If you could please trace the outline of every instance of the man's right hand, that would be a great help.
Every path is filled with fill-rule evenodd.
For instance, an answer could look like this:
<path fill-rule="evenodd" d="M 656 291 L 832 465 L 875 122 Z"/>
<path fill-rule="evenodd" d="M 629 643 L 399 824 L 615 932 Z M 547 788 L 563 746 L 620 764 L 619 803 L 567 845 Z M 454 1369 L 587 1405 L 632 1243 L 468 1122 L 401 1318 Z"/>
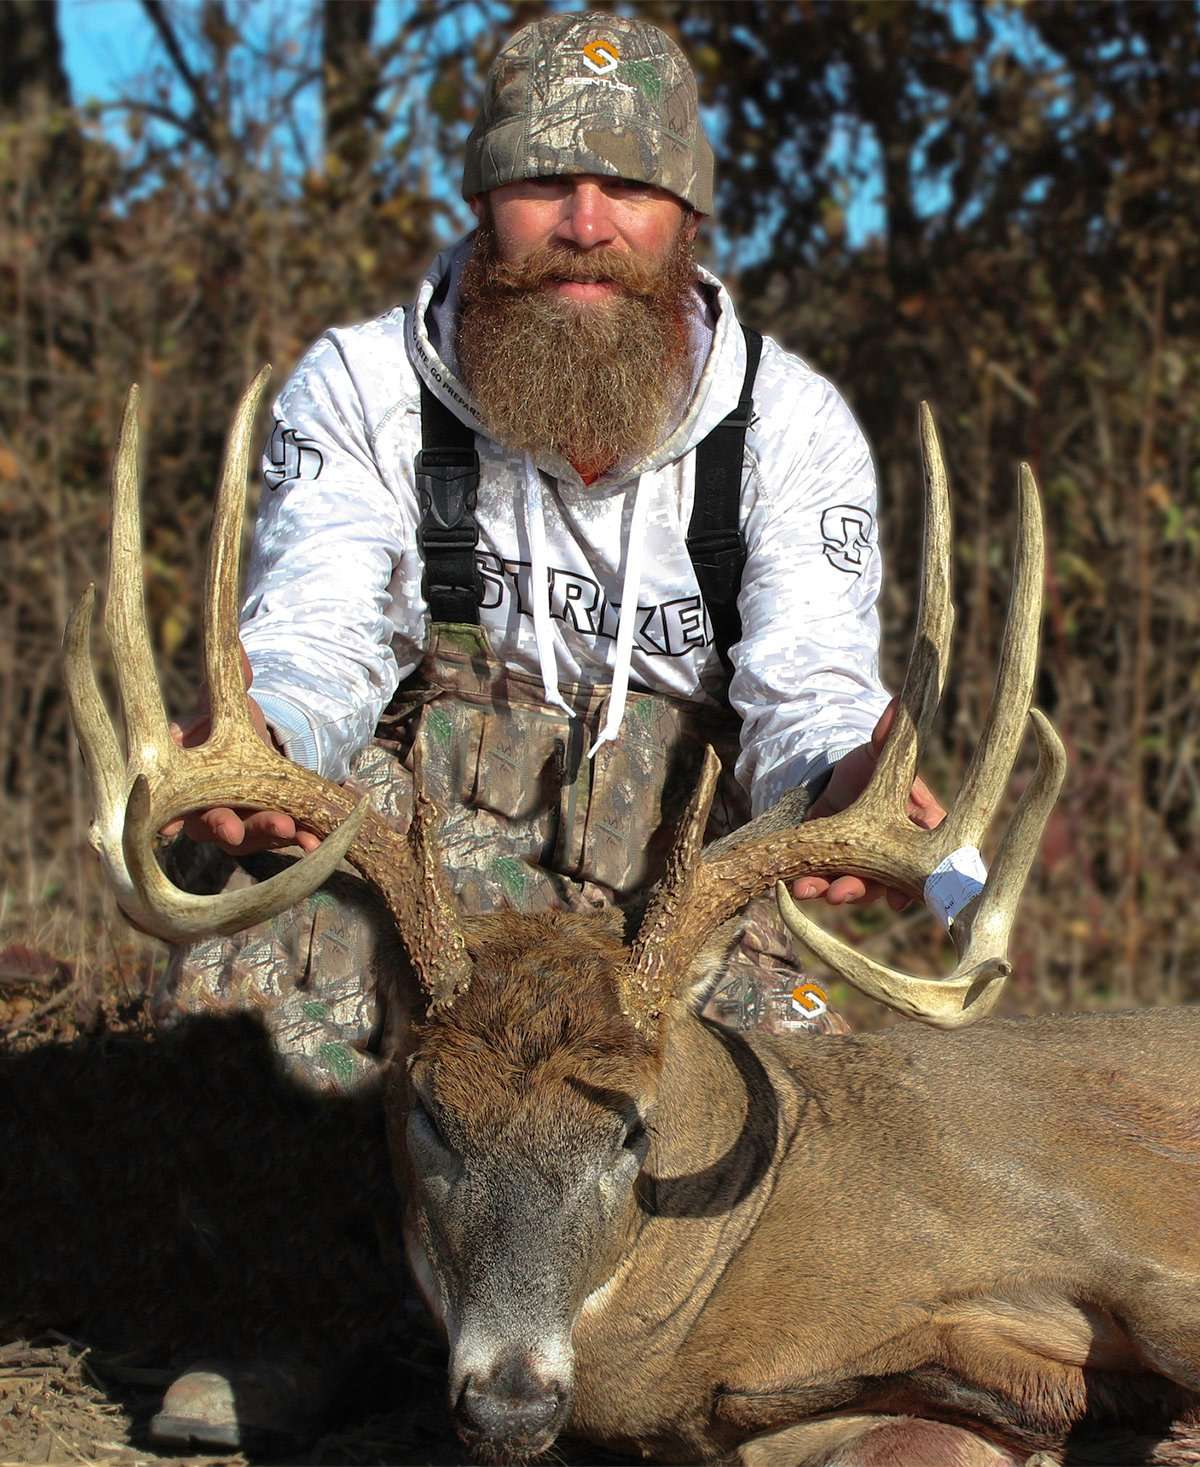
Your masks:
<path fill-rule="evenodd" d="M 214 843 L 229 855 L 238 857 L 297 845 L 307 854 L 320 844 L 320 836 L 306 827 L 298 825 L 292 817 L 279 810 L 254 811 L 221 806 L 189 813 L 170 822 L 160 833 L 170 838 L 182 831 L 196 844 Z M 197 712 L 182 725 L 171 724 L 172 738 L 182 747 L 194 747 L 205 742 L 211 729 L 208 692 L 205 687 L 199 696 Z M 262 712 L 253 698 L 247 697 L 252 724 L 263 742 L 279 752 Z M 250 687 L 253 674 L 244 650 L 239 647 L 245 686 Z"/>

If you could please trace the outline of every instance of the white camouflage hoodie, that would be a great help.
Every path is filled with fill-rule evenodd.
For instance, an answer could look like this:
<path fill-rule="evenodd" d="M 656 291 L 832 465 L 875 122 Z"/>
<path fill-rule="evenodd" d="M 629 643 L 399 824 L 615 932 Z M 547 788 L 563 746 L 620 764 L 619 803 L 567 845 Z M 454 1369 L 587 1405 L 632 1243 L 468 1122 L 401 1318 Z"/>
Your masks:
<path fill-rule="evenodd" d="M 695 356 L 694 389 L 678 423 L 652 454 L 585 485 L 571 465 L 548 452 L 531 464 L 491 441 L 454 366 L 452 340 L 458 278 L 470 239 L 439 255 L 407 313 L 399 308 L 360 326 L 330 330 L 306 353 L 276 401 L 241 627 L 254 675 L 253 694 L 290 757 L 334 780 L 343 779 L 399 682 L 417 668 L 427 641 L 428 613 L 422 594 L 414 456 L 422 445 L 418 377 L 476 432 L 481 468 L 478 561 L 486 589 L 480 616 L 499 660 L 542 680 L 552 702 L 561 683 L 614 684 L 615 720 L 624 704 L 621 683 L 711 705 L 719 701 L 725 680 L 685 543 L 693 502 L 695 448 L 738 403 L 745 367 L 745 344 L 728 293 L 702 270 L 692 328 Z M 767 338 L 754 388 L 754 416 L 747 437 L 740 516 L 748 551 L 739 601 L 743 637 L 732 649 L 731 703 L 743 721 L 738 778 L 750 791 L 756 813 L 867 739 L 888 698 L 878 679 L 876 487 L 870 449 L 833 385 Z M 634 607 L 618 645 L 623 595 Z"/>

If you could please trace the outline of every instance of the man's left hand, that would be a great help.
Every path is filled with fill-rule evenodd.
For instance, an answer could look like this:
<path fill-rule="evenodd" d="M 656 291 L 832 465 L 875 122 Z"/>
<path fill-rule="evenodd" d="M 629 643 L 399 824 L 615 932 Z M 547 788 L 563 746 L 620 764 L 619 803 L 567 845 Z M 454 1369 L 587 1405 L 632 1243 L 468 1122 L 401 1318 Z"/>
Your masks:
<path fill-rule="evenodd" d="M 893 699 L 875 727 L 870 742 L 851 751 L 837 763 L 823 792 L 814 803 L 807 818 L 811 820 L 830 816 L 848 807 L 863 791 L 871 777 L 895 717 L 897 700 Z M 829 878 L 812 875 L 799 878 L 792 885 L 793 896 L 799 901 L 821 897 L 832 905 L 872 901 L 884 894 L 893 910 L 903 910 L 912 900 L 907 894 L 874 881 L 850 875 Z M 946 811 L 924 782 L 916 778 L 908 802 L 908 814 L 915 824 L 925 829 L 934 829 L 945 817 Z"/>

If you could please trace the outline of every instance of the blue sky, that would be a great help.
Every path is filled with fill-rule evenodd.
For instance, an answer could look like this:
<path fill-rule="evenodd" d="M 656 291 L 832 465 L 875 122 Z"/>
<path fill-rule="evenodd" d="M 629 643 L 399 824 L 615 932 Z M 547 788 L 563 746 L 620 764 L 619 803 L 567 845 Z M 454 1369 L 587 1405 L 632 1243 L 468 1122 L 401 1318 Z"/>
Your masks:
<path fill-rule="evenodd" d="M 155 49 L 153 33 L 139 4 L 134 0 L 60 0 L 59 17 L 65 63 L 77 103 L 91 98 L 102 101 L 111 100 L 118 90 L 121 80 L 148 68 Z"/>

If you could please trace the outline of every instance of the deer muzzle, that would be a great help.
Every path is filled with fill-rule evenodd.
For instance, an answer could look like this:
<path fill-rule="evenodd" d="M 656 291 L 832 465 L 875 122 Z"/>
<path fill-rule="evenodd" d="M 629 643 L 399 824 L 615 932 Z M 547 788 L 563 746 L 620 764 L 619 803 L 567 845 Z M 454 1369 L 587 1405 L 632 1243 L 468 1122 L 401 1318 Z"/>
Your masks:
<path fill-rule="evenodd" d="M 454 1423 L 462 1440 L 479 1459 L 495 1461 L 516 1460 L 538 1455 L 549 1447 L 565 1423 L 570 1410 L 572 1375 L 570 1346 L 533 1351 L 512 1349 L 486 1360 L 455 1361 L 461 1368 L 451 1373 L 463 1381 L 453 1400 Z"/>

